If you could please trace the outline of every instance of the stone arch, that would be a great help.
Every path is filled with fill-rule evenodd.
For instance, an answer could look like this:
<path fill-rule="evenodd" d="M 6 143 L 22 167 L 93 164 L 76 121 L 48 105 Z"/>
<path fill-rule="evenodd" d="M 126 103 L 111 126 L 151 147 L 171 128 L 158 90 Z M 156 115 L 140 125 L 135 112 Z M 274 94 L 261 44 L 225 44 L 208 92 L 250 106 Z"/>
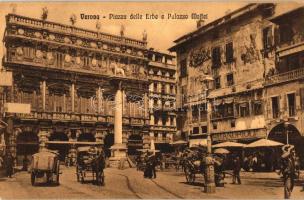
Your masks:
<path fill-rule="evenodd" d="M 49 140 L 54 142 L 58 141 L 58 143 L 52 143 L 48 144 L 48 147 L 49 149 L 58 151 L 60 160 L 63 161 L 65 158 L 69 150 L 69 145 L 67 144 L 59 143 L 65 141 L 69 141 L 69 139 L 66 133 L 64 132 L 55 131 L 50 135 Z"/>
<path fill-rule="evenodd" d="M 130 155 L 134 155 L 138 153 L 137 149 L 143 149 L 143 139 L 141 134 L 131 134 L 130 136 L 129 134 L 127 146 L 128 148 L 128 154 Z"/>
<path fill-rule="evenodd" d="M 284 144 L 287 144 L 287 142 L 295 146 L 296 153 L 299 157 L 301 162 L 301 167 L 304 167 L 304 138 L 301 134 L 299 130 L 292 124 L 288 123 L 286 126 L 284 123 L 280 123 L 275 126 L 272 127 L 267 136 L 268 139 L 280 142 Z M 288 135 L 287 133 L 288 130 Z"/>
<path fill-rule="evenodd" d="M 37 134 L 33 131 L 22 131 L 21 129 L 19 130 L 15 130 L 14 133 L 16 137 L 16 157 L 17 165 L 22 165 L 22 162 L 25 157 L 26 156 L 29 160 L 31 157 L 31 156 L 39 151 L 39 138 Z"/>
<path fill-rule="evenodd" d="M 84 132 L 82 133 L 78 136 L 77 141 L 94 142 L 96 141 L 95 135 L 92 133 L 86 133 Z"/>

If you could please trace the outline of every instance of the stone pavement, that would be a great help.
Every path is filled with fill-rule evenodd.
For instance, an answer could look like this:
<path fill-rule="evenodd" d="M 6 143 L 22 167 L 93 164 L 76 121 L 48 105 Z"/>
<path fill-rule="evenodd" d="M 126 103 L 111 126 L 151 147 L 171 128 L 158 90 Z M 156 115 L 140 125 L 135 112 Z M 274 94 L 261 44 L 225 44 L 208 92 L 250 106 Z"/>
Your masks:
<path fill-rule="evenodd" d="M 241 172 L 242 185 L 235 185 L 231 184 L 231 177 L 228 176 L 225 180 L 225 187 L 216 188 L 216 194 L 207 194 L 203 192 L 203 177 L 198 174 L 196 183 L 192 185 L 187 184 L 183 172 L 177 172 L 173 171 L 165 172 L 157 172 L 157 179 L 147 179 L 143 178 L 143 172 L 134 170 L 134 168 L 130 169 L 121 170 L 110 168 L 105 169 L 105 186 L 96 186 L 89 182 L 82 184 L 76 181 L 75 167 L 68 168 L 62 167 L 62 173 L 59 186 L 54 186 L 42 185 L 33 187 L 30 183 L 30 175 L 26 172 L 18 172 L 12 179 L 0 178 L 0 198 L 22 198 L 61 198 L 76 199 L 125 198 L 147 198 L 176 199 L 180 198 L 203 199 L 217 199 L 221 198 L 240 199 L 283 199 L 283 183 L 279 176 L 275 173 L 263 173 Z M 292 198 L 300 199 L 304 198 L 304 192 L 299 191 L 303 188 L 297 185 L 292 194 Z M 302 181 L 304 177 L 300 177 Z"/>

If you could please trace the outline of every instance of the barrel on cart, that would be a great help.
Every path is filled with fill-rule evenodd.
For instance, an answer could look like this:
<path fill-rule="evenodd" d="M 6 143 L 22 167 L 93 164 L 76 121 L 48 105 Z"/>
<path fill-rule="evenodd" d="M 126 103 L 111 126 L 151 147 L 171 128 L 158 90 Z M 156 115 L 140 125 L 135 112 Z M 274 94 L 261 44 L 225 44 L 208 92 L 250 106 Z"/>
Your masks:
<path fill-rule="evenodd" d="M 35 186 L 37 177 L 38 178 L 45 178 L 47 184 L 54 183 L 59 186 L 59 181 L 60 167 L 59 158 L 57 153 L 53 151 L 49 150 L 44 150 L 41 152 L 37 153 L 32 156 L 31 169 L 31 183 L 34 187 Z"/>

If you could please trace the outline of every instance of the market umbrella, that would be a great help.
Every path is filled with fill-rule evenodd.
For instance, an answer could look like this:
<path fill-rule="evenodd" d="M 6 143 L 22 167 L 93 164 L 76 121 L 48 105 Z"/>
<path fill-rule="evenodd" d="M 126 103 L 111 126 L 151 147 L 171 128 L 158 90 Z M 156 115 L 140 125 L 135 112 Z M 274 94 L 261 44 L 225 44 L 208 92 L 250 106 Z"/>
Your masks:
<path fill-rule="evenodd" d="M 268 147 L 283 146 L 284 144 L 282 143 L 267 139 L 260 139 L 260 140 L 253 142 L 245 146 L 247 148 L 262 147 Z"/>
<path fill-rule="evenodd" d="M 245 145 L 245 144 L 233 142 L 228 142 L 230 141 L 226 142 L 225 142 L 217 144 L 212 146 L 213 148 L 217 148 L 230 147 L 244 147 Z"/>
<path fill-rule="evenodd" d="M 219 148 L 213 151 L 215 152 L 213 153 L 218 154 L 229 154 L 230 152 L 230 151 L 224 148 Z"/>

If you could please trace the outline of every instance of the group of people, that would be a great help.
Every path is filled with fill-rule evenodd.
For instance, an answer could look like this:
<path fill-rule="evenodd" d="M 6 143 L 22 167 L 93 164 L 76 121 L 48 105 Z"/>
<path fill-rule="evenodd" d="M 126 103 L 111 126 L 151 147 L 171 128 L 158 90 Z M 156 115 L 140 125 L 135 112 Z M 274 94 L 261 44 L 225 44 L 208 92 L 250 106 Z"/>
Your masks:
<path fill-rule="evenodd" d="M 141 168 L 144 172 L 144 177 L 147 178 L 156 178 L 156 167 L 158 164 L 159 163 L 157 158 L 154 152 L 147 151 L 146 153 L 145 151 L 144 157 L 145 158 L 141 159 L 141 155 L 138 155 L 136 159 L 137 166 L 137 170 L 141 170 Z"/>

